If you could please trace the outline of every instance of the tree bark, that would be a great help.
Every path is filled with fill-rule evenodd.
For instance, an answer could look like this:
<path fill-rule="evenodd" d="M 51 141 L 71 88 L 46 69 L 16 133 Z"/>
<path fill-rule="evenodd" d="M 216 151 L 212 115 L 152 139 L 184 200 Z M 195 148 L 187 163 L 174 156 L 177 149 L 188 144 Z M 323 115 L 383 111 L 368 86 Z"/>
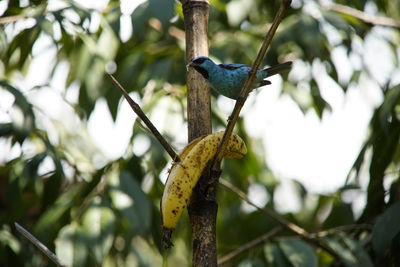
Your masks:
<path fill-rule="evenodd" d="M 188 90 L 187 97 L 188 105 L 187 109 L 188 119 L 188 139 L 190 141 L 200 136 L 210 134 L 212 130 L 211 125 L 210 89 L 203 78 L 194 69 L 190 68 L 187 73 L 187 82 Z M 186 39 L 186 58 L 188 62 L 195 57 L 200 56 L 208 56 L 208 39 L 207 35 L 208 29 L 208 19 L 209 5 L 207 0 L 198 1 L 188 0 L 183 2 L 183 8 Z"/>
<path fill-rule="evenodd" d="M 192 266 L 217 266 L 216 237 L 216 225 L 217 207 L 215 191 L 216 185 L 209 185 L 210 168 L 206 168 L 206 170 L 203 174 L 193 192 L 188 209 L 192 232 L 192 247 L 193 251 L 192 262 Z M 188 133 L 189 142 L 198 137 L 212 133 L 211 118 L 210 89 L 200 74 L 190 68 L 187 73 L 187 81 L 188 91 L 187 95 Z M 199 56 L 208 56 L 208 24 L 209 4 L 207 0 L 189 0 L 182 1 L 186 36 L 186 58 L 188 63 L 193 58 Z"/>

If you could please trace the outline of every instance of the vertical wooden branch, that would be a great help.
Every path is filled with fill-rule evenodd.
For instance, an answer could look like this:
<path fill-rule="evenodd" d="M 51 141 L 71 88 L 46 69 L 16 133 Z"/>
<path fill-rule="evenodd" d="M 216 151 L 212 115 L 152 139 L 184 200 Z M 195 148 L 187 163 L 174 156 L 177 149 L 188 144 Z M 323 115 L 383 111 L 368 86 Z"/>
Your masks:
<path fill-rule="evenodd" d="M 187 74 L 187 81 L 188 91 L 187 95 L 188 111 L 188 136 L 189 142 L 198 137 L 211 133 L 211 119 L 210 96 L 210 89 L 201 75 L 192 68 L 189 68 Z M 208 31 L 208 20 L 209 4 L 207 0 L 188 0 L 183 2 L 183 7 L 185 28 L 186 40 L 186 60 L 188 62 L 195 57 L 200 56 L 208 56 L 208 39 L 207 35 Z"/>
<path fill-rule="evenodd" d="M 192 195 L 188 209 L 190 218 L 192 233 L 192 247 L 193 251 L 192 266 L 217 266 L 216 237 L 216 227 L 217 205 L 215 198 L 215 192 L 216 184 L 207 187 L 207 181 L 210 175 L 210 171 L 205 171 L 199 181 Z M 194 69 L 190 68 L 187 74 L 187 81 L 188 91 L 187 95 L 188 111 L 188 139 L 190 141 L 200 136 L 212 133 L 211 118 L 210 89 L 201 76 Z M 188 63 L 193 58 L 199 56 L 208 56 L 208 24 L 209 4 L 207 0 L 182 0 L 186 38 L 186 58 Z"/>

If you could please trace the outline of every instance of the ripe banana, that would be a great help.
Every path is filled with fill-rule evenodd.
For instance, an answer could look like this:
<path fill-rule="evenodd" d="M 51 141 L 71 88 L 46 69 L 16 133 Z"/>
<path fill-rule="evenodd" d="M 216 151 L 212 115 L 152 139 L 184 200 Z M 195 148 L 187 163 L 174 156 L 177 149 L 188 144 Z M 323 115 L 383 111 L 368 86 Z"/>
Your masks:
<path fill-rule="evenodd" d="M 189 143 L 180 154 L 181 161 L 173 163 L 168 176 L 161 202 L 161 213 L 163 226 L 165 230 L 170 230 L 174 229 L 182 213 L 187 205 L 193 189 L 195 186 L 208 162 L 213 158 L 217 150 L 219 144 L 223 136 L 224 132 L 218 132 L 204 137 L 198 138 Z M 248 152 L 244 142 L 239 136 L 232 134 L 225 150 L 223 156 L 227 158 L 240 158 Z"/>

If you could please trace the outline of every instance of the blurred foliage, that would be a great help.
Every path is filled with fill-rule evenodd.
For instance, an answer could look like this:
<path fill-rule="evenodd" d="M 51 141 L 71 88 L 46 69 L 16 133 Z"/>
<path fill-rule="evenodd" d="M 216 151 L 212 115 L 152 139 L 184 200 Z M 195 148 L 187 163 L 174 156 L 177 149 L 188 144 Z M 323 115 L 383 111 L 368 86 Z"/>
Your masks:
<path fill-rule="evenodd" d="M 14 222 L 18 222 L 29 230 L 69 266 L 160 266 L 162 262 L 159 203 L 163 188 L 161 180 L 170 161 L 165 152 L 137 121 L 134 125 L 130 142 L 124 156 L 114 161 L 106 160 L 87 135 L 87 120 L 100 98 L 105 100 L 114 120 L 117 116 L 121 97 L 107 76 L 107 72 L 112 73 L 127 88 L 138 96 L 146 113 L 151 115 L 163 98 L 173 107 L 173 114 L 185 119 L 185 41 L 182 9 L 178 1 L 152 0 L 144 1 L 130 14 L 120 12 L 120 1 L 112 0 L 101 10 L 86 8 L 73 1 L 10 1 L 2 2 L 4 10 L 0 32 L 0 86 L 2 95 L 13 99 L 13 106 L 1 106 L 6 117 L 0 124 L 0 144 L 8 148 L 8 155 L 0 165 L 0 266 L 45 266 L 53 264 L 14 229 Z M 371 76 L 371 68 L 365 60 L 362 47 L 365 39 L 378 31 L 387 33 L 383 39 L 392 50 L 393 61 L 397 69 L 383 81 L 377 81 L 382 90 L 383 100 L 372 117 L 364 146 L 355 162 L 346 184 L 335 193 L 323 195 L 308 192 L 304 186 L 293 181 L 301 207 L 299 211 L 280 215 L 310 232 L 321 234 L 316 238 L 338 254 L 338 259 L 285 230 L 264 244 L 254 247 L 228 262 L 225 266 L 400 266 L 400 179 L 400 105 L 399 66 L 400 32 L 365 23 L 356 17 L 332 11 L 313 0 L 296 0 L 280 27 L 265 60 L 270 65 L 286 60 L 301 62 L 306 75 L 290 77 L 284 81 L 282 93 L 290 96 L 304 112 L 315 111 L 320 118 L 331 108 L 320 91 L 322 84 L 313 68 L 322 66 L 329 78 L 346 92 L 349 87 L 360 84 L 365 76 Z M 279 1 L 243 0 L 211 0 L 209 28 L 210 54 L 219 61 L 252 64 L 268 26 L 279 6 Z M 221 256 L 276 227 L 278 223 L 261 211 L 243 209 L 243 201 L 235 194 L 222 188 L 219 193 L 218 238 L 218 252 Z M 241 120 L 237 130 L 249 146 L 249 154 L 241 161 L 225 161 L 223 175 L 246 193 L 255 184 L 270 196 L 265 208 L 276 210 L 274 194 L 281 183 L 264 162 L 265 155 L 258 148 L 261 141 L 248 136 Z M 31 101 L 30 94 L 48 88 L 58 92 L 78 122 L 72 127 L 63 120 L 56 120 Z M 190 232 L 185 215 L 174 235 L 175 246 L 169 256 L 169 266 L 185 266 L 190 264 Z M 19 81 L 28 74 L 34 59 L 51 46 L 56 49 L 47 79 L 44 83 L 30 87 Z M 400 1 L 352 1 L 342 0 L 336 2 L 362 11 L 367 10 L 400 21 Z M 337 48 L 343 48 L 348 56 L 361 59 L 359 66 L 353 69 L 349 79 L 342 78 L 340 68 L 331 53 Z M 354 214 L 348 194 L 366 194 L 366 204 L 360 215 Z M 64 91 L 53 87 L 52 82 L 58 67 L 67 63 Z M 135 153 L 132 147 L 145 137 L 151 144 L 143 153 Z M 214 129 L 223 126 L 225 121 L 218 109 L 213 105 Z M 76 102 L 68 100 L 68 91 L 78 87 L 79 96 Z M 363 175 L 369 177 L 366 192 L 361 180 Z M 162 130 L 169 137 L 174 136 L 173 130 Z M 51 44 L 39 50 L 43 41 Z"/>

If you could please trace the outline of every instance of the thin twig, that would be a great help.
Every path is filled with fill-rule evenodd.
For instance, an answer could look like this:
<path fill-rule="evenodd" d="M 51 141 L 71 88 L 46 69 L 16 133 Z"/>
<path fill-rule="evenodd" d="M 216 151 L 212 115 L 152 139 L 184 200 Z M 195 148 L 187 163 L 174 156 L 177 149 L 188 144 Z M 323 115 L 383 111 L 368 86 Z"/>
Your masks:
<path fill-rule="evenodd" d="M 113 82 L 121 92 L 133 110 L 149 129 L 155 137 L 160 143 L 171 157 L 173 161 L 177 162 L 181 161 L 179 157 L 170 145 L 160 133 L 157 129 L 148 118 L 137 103 L 131 98 L 127 92 L 123 87 L 116 79 L 113 75 L 109 74 L 109 75 Z"/>
<path fill-rule="evenodd" d="M 368 24 L 387 27 L 400 28 L 400 21 L 387 17 L 381 16 L 376 16 L 365 13 L 361 11 L 345 5 L 333 3 L 325 5 L 321 5 L 325 9 L 352 16 Z"/>
<path fill-rule="evenodd" d="M 238 188 L 225 179 L 221 178 L 220 177 L 219 182 L 219 183 L 230 190 L 234 193 L 236 194 L 242 199 L 255 208 L 264 212 L 271 217 L 277 221 L 286 228 L 297 234 L 302 236 L 308 234 L 304 229 L 292 223 L 282 216 L 272 210 L 266 208 L 262 208 L 260 207 L 249 199 L 245 192 L 242 191 Z"/>
<path fill-rule="evenodd" d="M 37 12 L 37 10 L 29 10 L 23 14 L 14 15 L 10 16 L 0 17 L 0 25 L 2 25 L 16 22 L 23 19 L 27 19 L 32 18 L 37 19 L 38 16 L 43 15 L 43 16 L 54 13 L 66 8 L 61 8 L 59 9 L 54 10 L 50 11 L 48 10 L 44 10 L 41 12 Z"/>
<path fill-rule="evenodd" d="M 28 16 L 24 15 L 15 15 L 13 16 L 1 17 L 0 20 L 0 25 L 6 24 L 10 23 L 15 22 L 21 19 L 24 19 Z"/>
<path fill-rule="evenodd" d="M 261 47 L 247 79 L 242 90 L 240 95 L 235 104 L 233 111 L 228 120 L 228 124 L 223 137 L 220 143 L 216 154 L 214 160 L 212 167 L 212 174 L 211 181 L 219 179 L 215 176 L 219 173 L 221 160 L 223 155 L 222 151 L 224 151 L 227 145 L 228 140 L 232 133 L 237 120 L 241 110 L 249 94 L 252 89 L 253 83 L 255 79 L 256 73 L 261 63 L 265 56 L 267 50 L 278 27 L 291 3 L 291 0 L 283 0 L 270 28 L 265 37 Z"/>
<path fill-rule="evenodd" d="M 63 265 L 56 255 L 51 251 L 42 243 L 36 238 L 28 231 L 26 229 L 16 222 L 14 223 L 17 230 L 19 232 L 26 238 L 36 246 L 40 250 L 52 261 L 58 266 L 60 266 L 64 267 L 66 265 Z"/>
<path fill-rule="evenodd" d="M 345 225 L 337 227 L 332 228 L 318 232 L 314 233 L 310 233 L 309 236 L 313 238 L 321 238 L 330 235 L 332 235 L 338 232 L 343 232 L 357 230 L 363 230 L 372 231 L 372 225 L 368 224 L 352 224 L 350 225 Z"/>
<path fill-rule="evenodd" d="M 270 231 L 253 240 L 252 240 L 245 244 L 234 250 L 222 257 L 218 260 L 218 265 L 221 265 L 229 261 L 241 253 L 254 247 L 264 242 L 269 239 L 273 236 L 275 235 L 283 229 L 282 226 L 277 226 Z"/>
<path fill-rule="evenodd" d="M 249 199 L 245 193 L 235 186 L 228 181 L 220 177 L 219 183 L 227 188 L 236 194 L 250 205 L 254 207 L 258 210 L 262 211 L 274 219 L 278 222 L 284 227 L 294 233 L 307 242 L 317 247 L 322 249 L 328 253 L 336 259 L 340 260 L 340 259 L 337 253 L 323 242 L 317 239 L 305 230 L 299 226 L 289 221 L 285 218 L 272 210 L 266 208 L 262 208 L 257 205 Z"/>

